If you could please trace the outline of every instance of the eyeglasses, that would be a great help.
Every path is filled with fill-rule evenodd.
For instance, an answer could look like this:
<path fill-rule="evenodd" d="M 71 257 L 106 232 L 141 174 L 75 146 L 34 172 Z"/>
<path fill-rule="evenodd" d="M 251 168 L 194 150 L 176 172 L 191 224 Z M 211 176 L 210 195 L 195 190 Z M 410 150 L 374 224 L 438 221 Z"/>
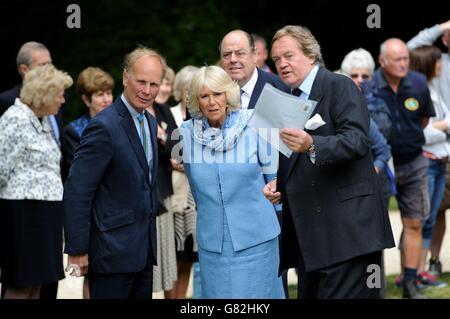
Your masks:
<path fill-rule="evenodd" d="M 364 80 L 368 80 L 370 77 L 370 75 L 366 74 L 350 74 L 350 76 L 352 79 L 356 79 L 356 78 L 360 77 Z"/>

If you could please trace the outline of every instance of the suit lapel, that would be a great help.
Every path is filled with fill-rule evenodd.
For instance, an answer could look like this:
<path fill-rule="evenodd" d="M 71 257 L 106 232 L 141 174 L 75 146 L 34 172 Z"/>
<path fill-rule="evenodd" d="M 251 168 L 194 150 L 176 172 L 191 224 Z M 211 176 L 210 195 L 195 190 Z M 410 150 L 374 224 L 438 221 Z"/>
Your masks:
<path fill-rule="evenodd" d="M 148 122 L 149 126 L 150 135 L 151 141 L 152 154 L 153 154 L 152 162 L 153 164 L 151 168 L 152 184 L 154 184 L 156 180 L 155 175 L 156 177 L 156 169 L 158 161 L 157 141 L 157 137 L 154 132 L 157 132 L 157 123 L 156 119 L 154 119 L 150 113 L 146 112 L 145 111 L 146 118 Z"/>
<path fill-rule="evenodd" d="M 312 87 L 311 93 L 309 97 L 309 99 L 317 102 L 317 103 L 314 110 L 311 114 L 310 118 L 316 114 L 322 99 L 323 95 L 322 88 L 323 82 L 323 78 L 325 70 L 323 67 L 320 67 L 318 71 Z M 289 164 L 288 175 L 288 179 L 297 161 L 301 154 L 299 153 L 293 153 L 290 158 Z M 306 131 L 311 134 L 311 131 L 307 130 Z"/>
<path fill-rule="evenodd" d="M 257 81 L 251 95 L 250 100 L 248 105 L 248 109 L 253 109 L 262 91 L 265 84 L 265 82 L 261 73 L 265 71 L 261 71 L 257 68 L 256 67 L 256 72 L 258 72 L 258 76 Z"/>
<path fill-rule="evenodd" d="M 120 122 L 139 161 L 140 166 L 142 167 L 144 171 L 146 176 L 147 182 L 149 182 L 149 169 L 148 165 L 143 148 L 134 123 L 132 118 L 129 112 L 120 97 L 116 101 L 117 109 L 118 113 L 122 118 Z"/>

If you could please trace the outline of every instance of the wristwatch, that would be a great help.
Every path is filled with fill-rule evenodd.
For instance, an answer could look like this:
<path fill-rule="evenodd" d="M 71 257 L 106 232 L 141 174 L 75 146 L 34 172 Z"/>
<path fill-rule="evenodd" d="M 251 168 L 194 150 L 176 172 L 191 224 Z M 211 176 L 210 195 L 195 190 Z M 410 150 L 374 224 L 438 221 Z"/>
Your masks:
<path fill-rule="evenodd" d="M 311 154 L 315 153 L 315 145 L 313 142 L 308 149 L 307 151 L 310 155 Z"/>

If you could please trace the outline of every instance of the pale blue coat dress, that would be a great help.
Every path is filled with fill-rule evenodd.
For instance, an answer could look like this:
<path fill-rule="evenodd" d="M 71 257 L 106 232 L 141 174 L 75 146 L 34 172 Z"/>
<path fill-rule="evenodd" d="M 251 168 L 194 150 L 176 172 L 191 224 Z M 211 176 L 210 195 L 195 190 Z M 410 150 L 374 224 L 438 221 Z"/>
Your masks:
<path fill-rule="evenodd" d="M 263 139 L 259 138 L 255 130 L 245 125 L 253 110 L 240 110 L 229 113 L 221 130 L 210 128 L 207 121 L 192 119 L 183 123 L 180 130 L 182 141 L 184 166 L 197 207 L 197 237 L 199 258 L 202 280 L 202 298 L 285 298 L 281 277 L 278 276 L 279 258 L 278 236 L 281 231 L 274 207 L 263 195 L 262 190 L 265 184 L 275 176 L 278 165 L 278 152 Z"/>

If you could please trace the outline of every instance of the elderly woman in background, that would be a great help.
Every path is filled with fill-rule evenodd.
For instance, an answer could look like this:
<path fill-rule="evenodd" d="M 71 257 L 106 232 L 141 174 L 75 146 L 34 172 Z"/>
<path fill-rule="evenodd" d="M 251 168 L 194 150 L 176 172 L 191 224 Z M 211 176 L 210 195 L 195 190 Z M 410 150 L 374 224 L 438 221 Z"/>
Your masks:
<path fill-rule="evenodd" d="M 345 74 L 352 78 L 355 83 L 359 86 L 363 81 L 368 80 L 372 77 L 374 71 L 375 65 L 373 58 L 369 52 L 363 48 L 359 48 L 351 51 L 345 56 L 341 64 L 341 71 Z"/>
<path fill-rule="evenodd" d="M 175 74 L 172 68 L 168 67 L 166 70 L 165 76 L 161 85 L 160 84 L 160 89 L 157 96 L 155 100 L 156 103 L 161 104 L 166 104 L 171 96 L 173 91 L 174 82 Z"/>
<path fill-rule="evenodd" d="M 0 193 L 2 209 L 0 228 L 1 262 L 1 283 L 6 286 L 5 298 L 38 298 L 42 283 L 54 282 L 64 278 L 62 251 L 62 239 L 63 209 L 62 204 L 63 186 L 60 171 L 61 152 L 53 136 L 48 115 L 57 113 L 64 100 L 64 90 L 73 84 L 70 76 L 51 65 L 37 67 L 26 74 L 20 96 L 0 119 Z"/>
<path fill-rule="evenodd" d="M 190 65 L 184 67 L 179 71 L 177 73 L 175 77 L 173 94 L 176 101 L 180 103 L 170 109 L 175 119 L 178 126 L 180 126 L 183 121 L 190 118 L 189 114 L 187 110 L 187 101 L 189 86 L 193 75 L 198 69 L 197 67 Z"/>
<path fill-rule="evenodd" d="M 180 132 L 182 140 L 184 166 L 197 207 L 197 237 L 203 298 L 285 298 L 281 277 L 278 276 L 279 260 L 278 236 L 280 229 L 274 206 L 265 198 L 262 192 L 264 185 L 275 177 L 277 169 L 278 152 L 268 148 L 270 144 L 259 138 L 256 132 L 246 125 L 253 111 L 239 109 L 240 93 L 239 87 L 220 66 L 201 67 L 193 76 L 190 86 L 189 109 L 194 118 L 183 123 Z"/>
<path fill-rule="evenodd" d="M 84 130 L 88 125 L 93 117 L 111 104 L 113 100 L 114 81 L 111 75 L 98 67 L 86 67 L 79 75 L 75 85 L 78 94 L 88 109 L 84 115 L 68 124 L 64 127 L 62 141 L 63 145 L 62 149 L 64 165 L 63 166 L 63 177 L 67 176 L 74 158 L 76 148 L 80 143 L 81 137 Z M 89 299 L 89 292 L 88 277 L 86 274 L 83 287 L 83 299 Z"/>
<path fill-rule="evenodd" d="M 382 120 L 377 119 L 378 110 L 376 103 L 368 103 L 369 112 L 371 116 L 369 135 L 371 142 L 371 148 L 374 159 L 374 166 L 383 187 L 384 195 L 384 205 L 388 208 L 390 197 L 394 195 L 396 191 L 393 173 L 388 164 L 392 157 L 391 153 L 391 149 L 388 143 L 388 139 L 390 123 L 390 118 Z M 341 73 L 350 77 L 360 89 L 363 82 L 372 78 L 375 66 L 374 60 L 369 52 L 364 49 L 360 48 L 350 51 L 344 58 L 341 65 Z"/>
<path fill-rule="evenodd" d="M 111 75 L 100 68 L 96 67 L 86 67 L 79 75 L 75 85 L 78 94 L 88 109 L 84 115 L 65 126 L 63 132 L 63 158 L 65 162 L 65 168 L 68 173 L 74 157 L 76 148 L 80 143 L 81 136 L 84 130 L 88 125 L 90 121 L 96 114 L 100 112 L 112 103 L 113 97 L 114 81 Z"/>
<path fill-rule="evenodd" d="M 177 299 L 185 299 L 191 272 L 192 264 L 198 261 L 197 246 L 195 235 L 196 217 L 196 211 L 195 204 L 184 170 L 183 165 L 178 163 L 173 159 L 171 159 L 172 167 L 172 179 L 173 191 L 172 202 L 174 213 L 174 223 L 178 279 L 174 284 L 173 289 L 166 294 L 166 298 Z M 178 128 L 184 120 L 190 118 L 187 109 L 187 103 L 188 91 L 191 79 L 193 75 L 199 68 L 190 65 L 182 68 L 175 76 L 173 92 L 174 97 L 179 103 L 170 109 Z M 196 285 L 194 281 L 194 295 Z"/>
<path fill-rule="evenodd" d="M 147 111 L 155 117 L 158 125 L 157 129 L 158 169 L 157 191 L 159 202 L 159 207 L 158 214 L 156 218 L 157 240 L 157 265 L 153 265 L 153 279 L 152 292 L 164 291 L 165 298 L 169 300 L 172 296 L 171 293 L 177 280 L 177 264 L 175 243 L 174 216 L 172 201 L 173 190 L 172 183 L 172 175 L 171 152 L 177 141 L 171 139 L 172 132 L 178 128 L 168 105 L 157 102 L 157 100 L 166 102 L 171 95 L 173 79 L 174 75 L 172 69 L 167 70 L 159 92 L 163 91 L 162 97 L 158 94 L 154 103 L 147 108 Z"/>

